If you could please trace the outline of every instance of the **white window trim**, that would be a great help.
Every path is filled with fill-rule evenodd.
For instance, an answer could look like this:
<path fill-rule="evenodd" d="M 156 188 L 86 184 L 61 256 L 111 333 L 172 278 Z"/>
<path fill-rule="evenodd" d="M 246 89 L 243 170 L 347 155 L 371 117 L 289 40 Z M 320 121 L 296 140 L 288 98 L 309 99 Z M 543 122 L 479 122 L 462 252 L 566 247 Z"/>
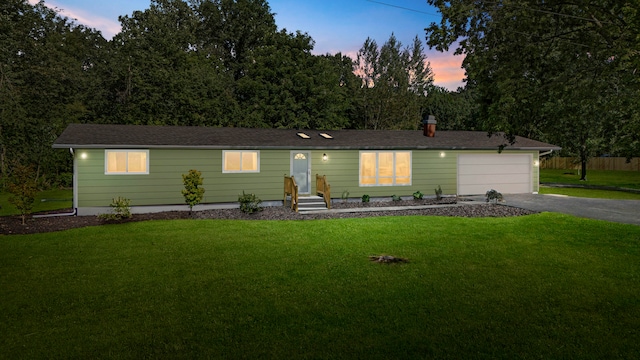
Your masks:
<path fill-rule="evenodd" d="M 104 171 L 105 175 L 149 175 L 149 149 L 105 149 L 104 158 Z M 134 152 L 141 152 L 146 153 L 146 162 L 145 166 L 146 170 L 145 172 L 128 172 L 128 170 L 124 172 L 108 172 L 108 152 L 121 152 L 125 153 Z M 128 161 L 128 155 L 126 160 Z M 127 164 L 127 170 L 128 168 L 128 163 Z"/>
<path fill-rule="evenodd" d="M 222 173 L 260 173 L 260 165 L 261 161 L 260 156 L 260 150 L 222 150 Z M 242 153 L 247 153 L 245 152 L 257 153 L 257 170 L 247 170 L 229 171 L 225 170 L 226 153 L 240 153 L 240 158 L 241 162 L 242 162 Z M 240 167 L 242 170 L 242 163 L 241 163 Z"/>
<path fill-rule="evenodd" d="M 359 177 L 359 187 L 368 187 L 391 186 L 412 186 L 413 170 L 412 155 L 412 151 L 359 151 L 359 165 L 358 169 Z M 379 173 L 379 153 L 393 153 L 393 182 L 390 184 L 380 184 L 379 181 L 380 178 Z M 376 172 L 375 179 L 376 184 L 362 184 L 362 153 L 375 153 L 376 157 L 376 161 L 375 168 Z M 409 183 L 405 184 L 396 184 L 396 153 L 400 153 L 408 152 L 409 154 L 410 169 L 409 178 Z"/>

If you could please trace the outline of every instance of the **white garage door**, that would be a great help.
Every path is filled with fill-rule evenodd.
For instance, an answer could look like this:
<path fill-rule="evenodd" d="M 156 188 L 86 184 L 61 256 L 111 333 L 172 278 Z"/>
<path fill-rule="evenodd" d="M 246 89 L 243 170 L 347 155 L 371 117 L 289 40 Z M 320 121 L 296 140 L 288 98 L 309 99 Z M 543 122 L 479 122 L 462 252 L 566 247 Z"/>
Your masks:
<path fill-rule="evenodd" d="M 489 189 L 494 189 L 503 194 L 518 193 L 532 193 L 532 154 L 465 154 L 458 156 L 458 195 L 464 195 L 485 194 Z"/>

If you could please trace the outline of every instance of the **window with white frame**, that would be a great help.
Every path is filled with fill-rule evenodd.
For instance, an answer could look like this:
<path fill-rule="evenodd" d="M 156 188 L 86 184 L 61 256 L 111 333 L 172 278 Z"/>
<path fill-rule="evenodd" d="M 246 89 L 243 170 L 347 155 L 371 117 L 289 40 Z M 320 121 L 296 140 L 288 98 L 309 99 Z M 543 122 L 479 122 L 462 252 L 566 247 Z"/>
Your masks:
<path fill-rule="evenodd" d="M 400 186 L 411 185 L 411 151 L 390 151 L 364 152 L 360 152 L 360 173 L 359 182 L 360 186 Z"/>
<path fill-rule="evenodd" d="M 149 150 L 105 150 L 105 174 L 149 174 Z"/>
<path fill-rule="evenodd" d="M 257 172 L 261 171 L 259 163 L 260 159 L 260 152 L 256 150 L 247 151 L 246 149 L 242 151 L 223 151 L 223 173 Z"/>

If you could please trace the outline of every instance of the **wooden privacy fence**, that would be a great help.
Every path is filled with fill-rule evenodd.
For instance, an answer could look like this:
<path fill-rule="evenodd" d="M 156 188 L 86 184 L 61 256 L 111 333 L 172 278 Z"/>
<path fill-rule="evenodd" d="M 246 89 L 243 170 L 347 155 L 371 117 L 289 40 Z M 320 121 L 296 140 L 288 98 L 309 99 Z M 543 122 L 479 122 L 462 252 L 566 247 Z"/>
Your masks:
<path fill-rule="evenodd" d="M 587 164 L 587 170 L 608 170 L 631 171 L 640 171 L 640 158 L 632 158 L 630 162 L 627 162 L 627 159 L 623 157 L 599 157 L 597 158 L 591 158 Z M 580 169 L 581 165 L 579 159 L 568 157 L 552 157 L 552 158 L 541 159 L 541 169 Z"/>

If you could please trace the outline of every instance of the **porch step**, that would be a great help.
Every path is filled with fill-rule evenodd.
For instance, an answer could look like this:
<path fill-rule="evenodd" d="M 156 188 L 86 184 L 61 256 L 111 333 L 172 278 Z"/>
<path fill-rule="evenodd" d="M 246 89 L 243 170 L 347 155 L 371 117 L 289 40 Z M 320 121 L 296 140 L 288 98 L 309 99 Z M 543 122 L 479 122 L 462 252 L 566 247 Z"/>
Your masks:
<path fill-rule="evenodd" d="M 327 210 L 327 208 L 323 198 L 319 196 L 306 196 L 297 198 L 299 202 L 298 205 L 298 212 L 303 213 L 311 211 Z"/>

